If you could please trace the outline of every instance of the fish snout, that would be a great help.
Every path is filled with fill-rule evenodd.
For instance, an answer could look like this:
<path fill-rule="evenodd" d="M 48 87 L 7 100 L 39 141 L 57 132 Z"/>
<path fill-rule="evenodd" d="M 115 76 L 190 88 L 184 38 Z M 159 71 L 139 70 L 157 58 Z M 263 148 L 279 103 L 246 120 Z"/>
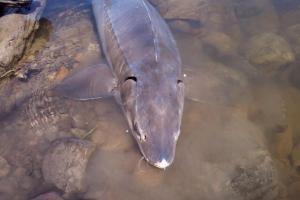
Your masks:
<path fill-rule="evenodd" d="M 163 151 L 158 151 L 158 149 L 153 149 L 153 151 L 151 151 L 143 149 L 142 152 L 143 155 L 148 163 L 153 166 L 161 169 L 165 169 L 170 166 L 173 162 L 174 158 L 174 151 L 167 153 L 166 153 Z"/>
<path fill-rule="evenodd" d="M 168 161 L 167 160 L 163 158 L 162 160 L 157 162 L 153 164 L 154 166 L 161 169 L 165 169 L 170 166 L 172 162 Z"/>

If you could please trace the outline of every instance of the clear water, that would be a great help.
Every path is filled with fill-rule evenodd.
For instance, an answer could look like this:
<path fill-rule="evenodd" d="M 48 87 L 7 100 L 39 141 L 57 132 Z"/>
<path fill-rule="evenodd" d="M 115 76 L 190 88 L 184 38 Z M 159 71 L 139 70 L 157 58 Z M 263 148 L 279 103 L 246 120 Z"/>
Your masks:
<path fill-rule="evenodd" d="M 128 128 L 121 109 L 113 99 L 106 99 L 101 101 L 79 102 L 68 100 L 52 95 L 48 89 L 64 78 L 72 69 L 97 63 L 104 60 L 94 26 L 93 18 L 89 2 L 76 0 L 49 0 L 34 43 L 17 66 L 22 68 L 19 75 L 32 74 L 26 82 L 16 78 L 9 80 L 2 80 L 0 98 L 4 115 L 0 119 L 0 155 L 6 159 L 11 167 L 9 175 L 0 179 L 0 199 L 28 199 L 45 192 L 56 189 L 43 181 L 41 166 L 44 154 L 52 141 L 58 138 L 73 136 L 90 140 L 98 146 L 89 163 L 86 176 L 87 192 L 74 199 L 171 199 L 175 200 L 188 199 L 219 200 L 230 199 L 236 200 L 243 199 L 249 200 L 264 199 L 297 200 L 300 194 L 300 124 L 300 71 L 299 67 L 300 31 L 293 27 L 300 26 L 300 3 L 296 0 L 273 0 L 255 1 L 227 0 L 223 2 L 216 2 L 205 10 L 201 26 L 192 26 L 195 22 L 189 21 L 182 27 L 172 20 L 168 20 L 176 38 L 182 56 L 187 90 L 181 135 L 178 144 L 176 158 L 174 164 L 166 170 L 159 170 L 149 166 L 142 160 L 137 146 L 128 132 Z M 269 44 L 261 51 L 256 49 L 251 51 L 253 42 L 259 45 Z M 256 37 L 266 33 L 269 38 L 275 36 L 275 40 L 263 39 Z M 275 46 L 278 41 L 287 40 L 288 48 L 282 44 Z M 194 34 L 186 33 L 187 28 Z M 293 52 L 293 59 L 288 52 Z"/>

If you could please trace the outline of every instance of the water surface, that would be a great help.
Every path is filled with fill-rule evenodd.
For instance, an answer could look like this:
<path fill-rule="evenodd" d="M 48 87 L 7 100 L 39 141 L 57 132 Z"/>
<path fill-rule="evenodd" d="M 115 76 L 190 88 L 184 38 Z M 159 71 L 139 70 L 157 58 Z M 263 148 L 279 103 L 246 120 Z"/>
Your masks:
<path fill-rule="evenodd" d="M 300 125 L 300 74 L 299 62 L 300 48 L 300 5 L 297 0 L 284 1 L 280 0 L 247 1 L 229 0 L 222 2 L 206 3 L 207 11 L 197 23 L 194 19 L 185 20 L 168 19 L 182 56 L 187 92 L 181 133 L 174 164 L 166 170 L 155 169 L 144 162 L 130 133 L 121 109 L 113 99 L 105 99 L 100 101 L 78 102 L 54 96 L 49 89 L 64 78 L 73 69 L 104 62 L 94 24 L 90 2 L 75 0 L 62 1 L 49 0 L 34 43 L 18 65 L 22 67 L 24 73 L 34 69 L 32 76 L 25 81 L 18 78 L 3 81 L 1 97 L 7 104 L 2 105 L 6 111 L 0 122 L 0 155 L 6 159 L 11 167 L 9 175 L 0 179 L 0 199 L 28 199 L 48 191 L 56 190 L 53 186 L 44 182 L 41 170 L 41 164 L 45 153 L 51 142 L 58 138 L 71 137 L 85 138 L 98 146 L 89 163 L 86 178 L 88 188 L 86 193 L 77 196 L 78 199 L 171 199 L 175 200 L 188 199 L 220 200 L 227 199 L 240 200 L 268 199 L 297 200 L 300 194 Z M 19 98 L 16 106 L 9 103 Z"/>

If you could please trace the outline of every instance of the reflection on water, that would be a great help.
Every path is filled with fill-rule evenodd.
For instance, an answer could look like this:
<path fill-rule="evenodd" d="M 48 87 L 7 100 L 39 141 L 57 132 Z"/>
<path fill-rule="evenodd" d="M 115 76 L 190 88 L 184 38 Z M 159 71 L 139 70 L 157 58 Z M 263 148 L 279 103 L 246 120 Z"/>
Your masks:
<path fill-rule="evenodd" d="M 60 1 L 56 0 L 49 0 L 41 25 L 33 45 L 19 64 L 23 68 L 15 79 L 3 82 L 1 90 L 0 151 L 0 199 L 30 199 L 40 194 L 52 191 L 63 192 L 44 181 L 41 167 L 45 153 L 55 139 L 66 137 L 75 137 L 88 140 L 97 145 L 97 149 L 91 158 L 86 171 L 85 182 L 88 188 L 84 194 L 75 194 L 75 199 L 201 199 L 209 200 L 238 199 L 259 199 L 298 199 L 300 192 L 300 77 L 299 73 L 300 37 L 300 3 L 296 0 L 255 0 L 251 1 L 227 0 L 223 2 L 203 1 L 199 9 L 205 10 L 199 18 L 195 18 L 193 7 L 184 17 L 192 20 L 182 20 L 169 10 L 164 10 L 158 1 L 153 1 L 170 20 L 182 56 L 187 94 L 181 134 L 174 164 L 165 171 L 151 167 L 142 159 L 137 146 L 128 132 L 128 128 L 120 107 L 111 99 L 87 102 L 77 102 L 55 96 L 48 89 L 63 79 L 74 68 L 91 65 L 103 60 L 94 27 L 90 4 L 79 0 Z"/>

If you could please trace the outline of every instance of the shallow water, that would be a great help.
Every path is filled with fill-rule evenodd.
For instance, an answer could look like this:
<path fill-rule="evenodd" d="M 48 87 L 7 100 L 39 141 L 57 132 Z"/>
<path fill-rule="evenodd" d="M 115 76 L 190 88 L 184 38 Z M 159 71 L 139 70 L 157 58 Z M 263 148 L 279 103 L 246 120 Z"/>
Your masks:
<path fill-rule="evenodd" d="M 2 106 L 6 112 L 0 119 L 0 154 L 10 164 L 10 171 L 6 177 L 0 178 L 0 199 L 29 199 L 45 192 L 57 190 L 53 185 L 44 182 L 41 165 L 45 153 L 54 139 L 72 136 L 89 140 L 98 146 L 89 163 L 86 176 L 87 191 L 73 198 L 78 199 L 171 199 L 175 200 L 188 199 L 220 200 L 227 199 L 240 200 L 268 199 L 297 200 L 300 194 L 300 125 L 300 77 L 299 73 L 300 37 L 300 5 L 297 0 L 265 0 L 248 1 L 228 0 L 221 2 L 206 3 L 208 7 L 201 18 L 201 26 L 190 26 L 190 20 L 177 21 L 169 20 L 181 53 L 187 91 L 181 134 L 178 144 L 174 164 L 166 170 L 158 170 L 146 164 L 130 134 L 123 113 L 114 99 L 106 99 L 99 101 L 81 102 L 73 101 L 53 95 L 49 89 L 63 79 L 73 69 L 105 61 L 101 53 L 89 2 L 74 0 L 63 1 L 49 0 L 34 43 L 17 66 L 22 66 L 22 74 L 33 69 L 39 72 L 33 74 L 25 81 L 17 78 L 3 81 L 0 99 L 7 99 Z M 16 105 L 10 103 L 17 99 Z"/>

